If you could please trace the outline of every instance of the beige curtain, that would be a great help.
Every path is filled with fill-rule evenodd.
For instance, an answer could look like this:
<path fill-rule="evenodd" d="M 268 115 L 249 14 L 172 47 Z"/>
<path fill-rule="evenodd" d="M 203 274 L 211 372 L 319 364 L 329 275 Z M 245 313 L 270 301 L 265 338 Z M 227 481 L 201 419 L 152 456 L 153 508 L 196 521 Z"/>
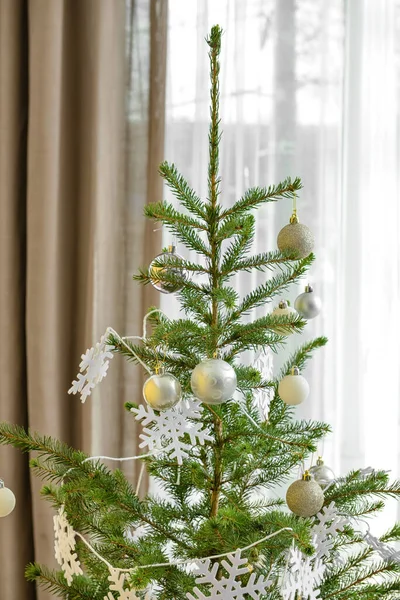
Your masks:
<path fill-rule="evenodd" d="M 156 301 L 129 279 L 138 264 L 147 264 L 160 248 L 158 235 L 146 230 L 142 212 L 144 202 L 160 198 L 162 190 L 155 165 L 163 155 L 163 113 L 165 68 L 166 1 L 128 2 L 117 0 L 0 0 L 0 325 L 2 336 L 0 352 L 0 419 L 15 422 L 63 440 L 90 453 L 103 453 L 121 456 L 126 452 L 137 452 L 137 434 L 132 420 L 124 413 L 123 400 L 140 394 L 141 371 L 115 358 L 103 386 L 84 406 L 66 393 L 78 367 L 81 352 L 98 340 L 109 324 L 122 333 L 139 333 L 144 309 Z M 0 521 L 1 600 L 47 599 L 51 596 L 24 582 L 24 565 L 32 560 L 54 565 L 53 550 L 52 510 L 39 496 L 40 482 L 30 480 L 26 458 L 14 449 L 0 447 L 0 475 L 17 496 L 17 508 L 11 516 Z M 141 46 L 141 69 L 135 71 L 132 57 Z M 132 118 L 132 99 L 139 97 L 141 113 Z"/>

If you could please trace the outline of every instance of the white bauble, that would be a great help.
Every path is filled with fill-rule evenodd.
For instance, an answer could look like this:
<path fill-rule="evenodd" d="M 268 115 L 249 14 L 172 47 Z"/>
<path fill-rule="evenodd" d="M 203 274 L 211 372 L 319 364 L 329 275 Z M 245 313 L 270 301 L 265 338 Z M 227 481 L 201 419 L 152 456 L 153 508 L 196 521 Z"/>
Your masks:
<path fill-rule="evenodd" d="M 273 310 L 272 315 L 277 316 L 297 315 L 297 311 L 293 308 L 284 300 L 282 300 L 277 307 Z M 274 327 L 274 331 L 279 334 L 285 335 L 289 335 L 293 332 L 289 330 L 287 326 L 284 325 L 280 326 L 278 325 Z"/>
<path fill-rule="evenodd" d="M 284 315 L 297 314 L 297 312 L 293 307 L 289 306 L 288 302 L 284 300 L 282 300 L 277 307 L 275 307 L 272 314 L 278 316 Z"/>
<path fill-rule="evenodd" d="M 206 404 L 221 404 L 230 399 L 235 391 L 237 383 L 236 373 L 231 365 L 221 359 L 213 359 L 205 360 L 197 365 L 193 371 L 191 377 L 191 386 L 194 396 Z"/>
<path fill-rule="evenodd" d="M 291 374 L 285 376 L 280 382 L 278 388 L 278 393 L 281 399 L 288 405 L 297 405 L 302 403 L 308 396 L 310 391 L 308 382 L 303 376 L 299 374 L 299 370 L 297 367 L 293 367 Z"/>
<path fill-rule="evenodd" d="M 4 517 L 10 514 L 14 509 L 16 503 L 16 499 L 14 493 L 9 489 L 3 486 L 0 490 L 0 517 Z"/>
<path fill-rule="evenodd" d="M 178 404 L 182 396 L 182 392 L 180 382 L 171 373 L 162 373 L 162 372 L 151 376 L 150 378 L 146 380 L 143 386 L 143 397 L 148 405 L 155 410 L 159 411 L 171 409 Z"/>

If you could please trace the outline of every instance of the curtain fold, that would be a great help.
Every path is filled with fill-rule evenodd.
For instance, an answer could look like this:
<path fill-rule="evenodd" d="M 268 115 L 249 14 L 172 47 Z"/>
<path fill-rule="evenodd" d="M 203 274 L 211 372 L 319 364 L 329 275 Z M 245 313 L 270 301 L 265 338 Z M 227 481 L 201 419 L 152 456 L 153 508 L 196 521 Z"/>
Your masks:
<path fill-rule="evenodd" d="M 399 431 L 400 347 L 397 333 L 400 326 L 398 312 L 400 297 L 399 275 L 400 257 L 400 240 L 398 187 L 399 135 L 397 125 L 400 105 L 397 84 L 399 70 L 395 47 L 398 30 L 395 4 L 390 0 L 356 0 L 346 5 L 347 38 L 343 175 L 341 266 L 338 276 L 341 298 L 338 317 L 341 324 L 340 349 L 342 353 L 339 427 L 343 442 L 339 457 L 345 471 L 359 463 L 391 470 L 393 478 L 399 475 L 400 456 Z M 390 501 L 380 519 L 381 531 L 386 530 L 399 515 L 398 502 Z M 374 322 L 382 310 L 384 323 Z"/>
<path fill-rule="evenodd" d="M 81 353 L 98 341 L 109 325 L 122 334 L 141 335 L 143 313 L 149 304 L 157 304 L 158 299 L 132 282 L 130 277 L 139 264 L 148 264 L 161 247 L 159 232 L 146 234 L 143 204 L 160 197 L 163 189 L 154 164 L 163 158 L 163 122 L 165 83 L 166 4 L 159 1 L 101 0 L 0 0 L 0 323 L 4 341 L 0 351 L 0 418 L 60 439 L 91 454 L 118 456 L 138 454 L 137 427 L 122 406 L 125 399 L 141 401 L 141 371 L 115 356 L 106 379 L 84 405 L 67 392 L 78 371 Z M 17 496 L 17 508 L 11 516 L 1 521 L 0 556 L 6 575 L 2 580 L 2 600 L 49 600 L 52 595 L 24 582 L 24 565 L 32 559 L 54 567 L 53 509 L 38 494 L 42 483 L 29 477 L 27 459 L 10 448 L 0 448 L 0 475 Z M 138 476 L 133 465 L 126 469 L 134 484 Z M 138 115 L 132 109 L 132 102 L 141 100 Z M 157 65 L 157 74 L 150 69 L 150 64 Z M 139 56 L 140 69 L 134 68 Z"/>
<path fill-rule="evenodd" d="M 27 210 L 27 277 L 26 310 L 28 412 L 30 428 L 63 440 L 91 454 L 92 448 L 92 415 L 96 410 L 96 397 L 82 407 L 76 397 L 68 397 L 67 391 L 78 366 L 80 354 L 98 339 L 100 321 L 104 332 L 107 323 L 121 324 L 121 312 L 117 300 L 121 287 L 121 272 L 118 267 L 119 243 L 121 227 L 123 146 L 124 104 L 124 2 L 89 1 L 79 2 L 37 0 L 29 4 L 29 122 L 26 202 Z M 41 482 L 32 478 L 35 558 L 45 564 L 54 564 L 52 510 L 39 496 Z M 104 398 L 102 409 L 103 451 L 119 454 L 119 426 L 109 427 L 113 416 L 118 424 L 119 402 L 110 408 L 109 398 Z M 116 377 L 111 374 L 109 384 Z"/>
<path fill-rule="evenodd" d="M 2 333 L 2 342 L 0 352 L 0 389 L 1 419 L 27 426 L 28 420 L 26 397 L 26 379 L 25 296 L 26 262 L 25 258 L 26 236 L 26 204 L 25 200 L 26 178 L 27 96 L 27 26 L 28 22 L 26 3 L 22 0 L 8 0 L 0 3 L 0 329 Z M 17 599 L 34 600 L 34 588 L 24 580 L 24 566 L 33 556 L 32 522 L 30 516 L 31 494 L 27 459 L 18 452 L 10 448 L 0 448 L 0 476 L 14 492 L 18 500 L 14 512 L 7 518 L 1 520 L 0 547 L 0 561 L 7 576 L 2 578 L 2 596 L 8 600 Z"/>

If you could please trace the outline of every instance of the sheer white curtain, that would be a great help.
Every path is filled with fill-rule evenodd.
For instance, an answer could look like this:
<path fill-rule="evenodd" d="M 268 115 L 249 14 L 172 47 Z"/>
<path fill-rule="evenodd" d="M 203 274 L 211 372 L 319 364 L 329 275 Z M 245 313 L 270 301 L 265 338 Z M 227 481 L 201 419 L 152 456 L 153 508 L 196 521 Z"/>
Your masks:
<path fill-rule="evenodd" d="M 299 201 L 299 216 L 315 233 L 317 258 L 306 281 L 287 295 L 291 302 L 309 280 L 323 300 L 322 314 L 308 324 L 303 334 L 290 340 L 286 354 L 274 358 L 275 371 L 293 347 L 316 335 L 328 335 L 330 345 L 316 353 L 306 372 L 312 391 L 305 405 L 298 409 L 298 416 L 325 420 L 332 425 L 333 433 L 319 450 L 337 474 L 368 465 L 392 470 L 397 477 L 400 445 L 398 440 L 399 372 L 398 311 L 400 295 L 398 282 L 400 250 L 397 171 L 398 157 L 398 97 L 396 93 L 397 71 L 394 42 L 396 33 L 395 0 L 330 0 L 200 0 L 196 3 L 170 0 L 166 132 L 166 158 L 175 163 L 202 197 L 206 197 L 208 105 L 208 57 L 204 39 L 212 24 L 219 23 L 224 30 L 222 60 L 221 112 L 223 131 L 221 166 L 223 203 L 230 204 L 249 187 L 277 182 L 287 176 L 301 176 L 304 186 Z M 254 252 L 275 249 L 277 232 L 287 223 L 292 210 L 288 200 L 259 211 Z M 258 273 L 238 278 L 238 290 L 243 293 L 267 276 Z"/>

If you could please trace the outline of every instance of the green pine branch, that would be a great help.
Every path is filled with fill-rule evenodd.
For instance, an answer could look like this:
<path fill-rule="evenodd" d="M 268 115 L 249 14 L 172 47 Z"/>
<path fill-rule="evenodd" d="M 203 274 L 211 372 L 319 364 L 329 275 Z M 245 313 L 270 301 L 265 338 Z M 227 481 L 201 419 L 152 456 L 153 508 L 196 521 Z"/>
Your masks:
<path fill-rule="evenodd" d="M 283 291 L 287 290 L 289 285 L 298 281 L 304 274 L 314 260 L 314 255 L 310 254 L 307 258 L 300 260 L 291 268 L 272 278 L 265 283 L 261 285 L 244 297 L 238 308 L 233 311 L 229 317 L 227 323 L 231 323 L 238 320 L 244 315 L 248 314 L 253 309 L 263 305 L 278 295 L 282 295 Z"/>
<path fill-rule="evenodd" d="M 283 253 L 279 251 L 271 251 L 244 258 L 240 260 L 236 260 L 233 268 L 225 268 L 221 267 L 221 277 L 224 279 L 242 271 L 251 272 L 254 268 L 262 272 L 273 269 L 275 267 L 282 269 L 283 267 L 290 268 L 293 261 L 297 260 L 296 256 L 290 253 Z"/>
<path fill-rule="evenodd" d="M 232 207 L 221 212 L 219 219 L 222 220 L 234 215 L 239 216 L 261 206 L 263 204 L 267 202 L 276 201 L 282 198 L 287 198 L 292 199 L 302 187 L 301 179 L 297 177 L 292 181 L 289 176 L 282 182 L 276 185 L 272 185 L 267 188 L 263 187 L 262 188 L 258 187 L 252 188 L 246 191 L 242 198 L 232 205 Z"/>
<path fill-rule="evenodd" d="M 108 589 L 107 578 L 103 584 L 99 586 L 99 582 L 92 582 L 89 578 L 82 576 L 74 578 L 71 585 L 68 584 L 62 572 L 51 570 L 44 566 L 37 563 L 31 563 L 26 566 L 25 576 L 28 581 L 37 582 L 41 588 L 50 593 L 67 600 L 102 600 L 107 593 Z"/>
<path fill-rule="evenodd" d="M 206 209 L 210 218 L 210 209 L 215 212 L 217 205 L 219 190 L 219 178 L 218 174 L 219 164 L 219 145 L 221 137 L 219 129 L 220 122 L 219 111 L 219 101 L 220 97 L 219 84 L 219 79 L 220 67 L 219 58 L 221 47 L 221 41 L 222 31 L 219 26 L 213 26 L 210 35 L 206 40 L 209 46 L 210 74 L 211 87 L 210 88 L 210 113 L 209 142 L 208 190 L 208 198 L 211 205 Z M 212 219 L 208 219 L 209 225 Z"/>
<path fill-rule="evenodd" d="M 282 368 L 278 377 L 277 382 L 281 379 L 286 375 L 290 373 L 292 367 L 296 366 L 300 369 L 303 369 L 308 361 L 312 358 L 312 353 L 315 349 L 324 347 L 327 344 L 328 340 L 325 336 L 321 336 L 307 342 L 298 348 L 291 356 Z"/>
<path fill-rule="evenodd" d="M 185 207 L 188 211 L 203 221 L 207 221 L 207 211 L 206 204 L 202 202 L 185 180 L 183 176 L 178 173 L 176 166 L 165 161 L 159 166 L 159 172 L 181 205 Z"/>
<path fill-rule="evenodd" d="M 165 202 L 152 203 L 145 206 L 144 212 L 145 216 L 154 220 L 162 223 L 174 233 L 179 231 L 178 227 L 190 228 L 197 229 L 201 231 L 207 231 L 207 225 L 187 215 L 176 210 L 173 205 Z"/>
<path fill-rule="evenodd" d="M 220 273 L 231 273 L 237 264 L 238 260 L 244 258 L 246 254 L 249 250 L 253 241 L 255 233 L 255 220 L 252 214 L 245 217 L 241 218 L 239 223 L 233 240 L 225 251 L 220 268 Z"/>

